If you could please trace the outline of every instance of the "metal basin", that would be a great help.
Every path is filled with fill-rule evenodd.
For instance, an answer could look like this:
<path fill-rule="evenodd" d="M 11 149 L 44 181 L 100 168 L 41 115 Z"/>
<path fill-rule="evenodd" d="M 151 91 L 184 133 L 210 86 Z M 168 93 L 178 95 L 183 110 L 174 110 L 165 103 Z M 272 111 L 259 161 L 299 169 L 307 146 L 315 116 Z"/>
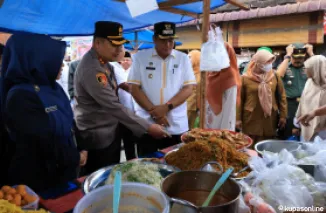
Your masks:
<path fill-rule="evenodd" d="M 260 142 L 255 145 L 255 150 L 261 155 L 263 154 L 264 150 L 270 152 L 274 153 L 278 153 L 285 149 L 288 151 L 293 151 L 298 150 L 298 148 L 304 143 L 293 141 L 274 140 L 267 140 Z"/>
<path fill-rule="evenodd" d="M 209 207 L 201 207 L 207 196 L 221 176 L 221 175 L 215 172 L 197 171 L 183 171 L 181 172 L 173 173 L 164 179 L 161 184 L 161 189 L 170 199 L 172 204 L 170 213 L 238 213 L 239 199 L 241 193 L 241 189 L 237 182 L 231 179 L 227 180 L 218 191 Z"/>

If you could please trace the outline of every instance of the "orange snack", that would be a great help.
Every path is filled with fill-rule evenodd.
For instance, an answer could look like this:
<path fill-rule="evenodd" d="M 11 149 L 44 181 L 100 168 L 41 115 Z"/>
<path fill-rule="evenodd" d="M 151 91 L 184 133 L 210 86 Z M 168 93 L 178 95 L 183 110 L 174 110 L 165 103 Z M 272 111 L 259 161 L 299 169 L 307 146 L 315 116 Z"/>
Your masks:
<path fill-rule="evenodd" d="M 19 185 L 16 189 L 17 193 L 21 195 L 22 196 L 26 195 L 27 193 L 25 187 L 19 187 Z"/>
<path fill-rule="evenodd" d="M 34 202 L 37 198 L 34 196 L 27 194 L 24 196 L 24 200 L 25 200 L 29 203 L 30 203 Z"/>
<path fill-rule="evenodd" d="M 4 199 L 9 201 L 13 200 L 13 196 L 10 194 L 6 194 L 4 197 Z"/>
<path fill-rule="evenodd" d="M 7 194 L 15 195 L 17 193 L 16 189 L 12 188 L 8 191 L 7 190 Z"/>
<path fill-rule="evenodd" d="M 4 195 L 4 194 L 1 190 L 0 192 L 0 199 L 3 199 Z"/>
<path fill-rule="evenodd" d="M 10 186 L 6 186 L 6 185 L 2 187 L 1 190 L 5 193 L 6 193 L 12 188 Z"/>
<path fill-rule="evenodd" d="M 21 200 L 21 206 L 24 206 L 28 204 L 29 203 L 25 200 Z"/>

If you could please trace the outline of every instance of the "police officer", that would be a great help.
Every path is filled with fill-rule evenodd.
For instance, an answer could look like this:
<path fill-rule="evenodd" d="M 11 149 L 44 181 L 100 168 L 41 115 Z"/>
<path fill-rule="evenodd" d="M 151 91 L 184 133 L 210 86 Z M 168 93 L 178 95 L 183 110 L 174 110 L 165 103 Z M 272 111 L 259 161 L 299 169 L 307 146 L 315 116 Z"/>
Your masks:
<path fill-rule="evenodd" d="M 134 55 L 132 67 L 127 81 L 132 85 L 132 93 L 133 97 L 138 104 L 135 104 L 135 110 L 136 114 L 144 118 L 149 122 L 159 124 L 165 127 L 168 132 L 173 137 L 160 140 L 154 140 L 148 135 L 143 137 L 137 145 L 138 155 L 145 155 L 149 153 L 181 142 L 180 135 L 188 130 L 187 105 L 186 100 L 192 94 L 193 86 L 196 82 L 191 63 L 189 57 L 185 54 L 179 51 L 173 49 L 175 36 L 175 24 L 168 22 L 162 22 L 154 24 L 154 33 L 153 40 L 156 48 L 146 50 L 139 52 Z"/>
<path fill-rule="evenodd" d="M 75 96 L 76 102 L 75 113 L 75 117 L 78 130 L 78 144 L 80 148 L 88 151 L 88 160 L 85 168 L 87 174 L 97 170 L 102 167 L 112 164 L 119 163 L 120 159 L 121 143 L 121 138 L 119 134 L 119 125 L 123 125 L 131 130 L 133 134 L 139 137 L 147 132 L 155 138 L 159 138 L 167 136 L 166 132 L 157 124 L 150 124 L 127 109 L 119 102 L 117 91 L 118 86 L 114 74 L 114 69 L 108 62 L 116 61 L 123 48 L 123 44 L 127 42 L 122 35 L 123 29 L 121 24 L 115 22 L 103 21 L 95 23 L 95 30 L 92 48 L 84 56 L 78 65 L 75 77 Z"/>
<path fill-rule="evenodd" d="M 286 55 L 283 61 L 278 68 L 277 72 L 282 78 L 286 93 L 288 105 L 288 116 L 286 128 L 282 134 L 282 139 L 286 139 L 295 134 L 299 134 L 297 129 L 294 127 L 293 122 L 300 100 L 301 95 L 304 88 L 307 77 L 304 68 L 304 62 L 306 57 L 310 57 L 314 55 L 312 45 L 307 44 L 305 45 L 301 43 L 290 44 L 286 49 Z"/>

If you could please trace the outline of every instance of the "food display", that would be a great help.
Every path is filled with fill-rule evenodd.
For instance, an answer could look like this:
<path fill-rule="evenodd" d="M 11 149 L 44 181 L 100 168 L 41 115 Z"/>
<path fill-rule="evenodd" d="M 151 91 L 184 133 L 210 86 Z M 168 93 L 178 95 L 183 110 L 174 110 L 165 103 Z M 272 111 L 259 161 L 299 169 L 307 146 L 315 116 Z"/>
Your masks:
<path fill-rule="evenodd" d="M 217 161 L 223 168 L 225 170 L 232 166 L 235 172 L 237 172 L 247 166 L 249 157 L 248 155 L 235 149 L 236 148 L 226 140 L 216 137 L 212 137 L 208 140 L 197 140 L 193 142 L 186 144 L 176 151 L 172 152 L 165 156 L 165 160 L 168 164 L 176 167 L 182 170 L 199 170 L 205 164 L 210 161 Z M 248 171 L 243 171 L 245 172 L 240 173 L 238 177 L 244 177 L 248 175 Z"/>
<path fill-rule="evenodd" d="M 114 178 L 116 171 L 120 171 L 122 175 L 122 181 L 125 182 L 134 182 L 143 183 L 154 186 L 157 188 L 160 188 L 160 184 L 163 179 L 163 178 L 159 170 L 159 168 L 157 164 L 147 164 L 142 162 L 136 161 L 132 162 L 129 162 L 122 164 L 117 165 L 113 167 L 107 180 L 106 179 L 106 184 L 113 184 L 114 182 Z"/>
<path fill-rule="evenodd" d="M 199 140 L 209 140 L 212 138 L 219 138 L 224 140 L 232 145 L 237 149 L 242 149 L 248 147 L 252 144 L 252 139 L 242 133 L 238 133 L 226 130 L 220 130 L 202 129 L 196 128 L 186 133 L 182 136 L 182 140 L 184 143 L 188 143 L 193 142 Z"/>
<path fill-rule="evenodd" d="M 16 205 L 17 206 L 25 206 L 37 200 L 37 197 L 33 195 L 28 193 L 25 185 L 18 185 L 17 187 L 3 186 L 0 191 L 0 200 L 6 200 L 11 203 Z"/>
<path fill-rule="evenodd" d="M 24 210 L 20 207 L 15 205 L 16 204 L 10 203 L 10 202 L 6 200 L 0 199 L 0 213 L 49 213 L 43 209 L 37 210 Z"/>

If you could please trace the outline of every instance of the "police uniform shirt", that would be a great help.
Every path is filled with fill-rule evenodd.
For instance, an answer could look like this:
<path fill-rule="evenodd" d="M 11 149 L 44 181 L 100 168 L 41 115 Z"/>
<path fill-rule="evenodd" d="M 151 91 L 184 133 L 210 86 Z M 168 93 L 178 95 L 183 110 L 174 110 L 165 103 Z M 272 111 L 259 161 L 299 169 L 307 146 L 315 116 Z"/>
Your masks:
<path fill-rule="evenodd" d="M 286 91 L 286 94 L 287 98 L 297 98 L 301 97 L 301 95 L 305 86 L 305 84 L 307 80 L 307 76 L 305 72 L 305 68 L 304 67 L 300 68 L 293 67 L 291 63 L 290 63 L 282 80 Z"/>
<path fill-rule="evenodd" d="M 121 123 L 133 132 L 137 136 L 139 137 L 145 133 L 149 126 L 149 123 L 135 115 L 135 114 L 123 106 L 119 101 L 115 88 L 116 84 L 115 79 L 112 79 L 113 69 L 110 64 L 100 64 L 96 51 L 92 49 L 84 55 L 78 66 L 75 76 L 75 96 L 76 100 L 75 113 L 75 117 L 78 129 L 85 132 L 87 144 L 80 145 L 86 149 L 101 149 L 110 145 L 115 138 L 117 126 Z"/>
<path fill-rule="evenodd" d="M 132 66 L 128 79 L 128 83 L 140 85 L 142 90 L 152 103 L 154 105 L 161 105 L 166 103 L 176 95 L 181 90 L 183 86 L 188 85 L 196 84 L 196 80 L 192 68 L 191 62 L 187 55 L 181 52 L 174 50 L 172 50 L 171 54 L 164 60 L 158 55 L 155 49 L 148 49 L 140 52 L 134 55 L 134 58 Z M 170 111 L 167 115 L 167 118 L 170 125 L 166 130 L 173 135 L 181 134 L 188 131 L 187 104 L 185 101 L 184 103 Z M 135 104 L 135 110 L 136 114 L 151 123 L 155 123 L 148 112 L 142 108 L 137 104 Z"/>

